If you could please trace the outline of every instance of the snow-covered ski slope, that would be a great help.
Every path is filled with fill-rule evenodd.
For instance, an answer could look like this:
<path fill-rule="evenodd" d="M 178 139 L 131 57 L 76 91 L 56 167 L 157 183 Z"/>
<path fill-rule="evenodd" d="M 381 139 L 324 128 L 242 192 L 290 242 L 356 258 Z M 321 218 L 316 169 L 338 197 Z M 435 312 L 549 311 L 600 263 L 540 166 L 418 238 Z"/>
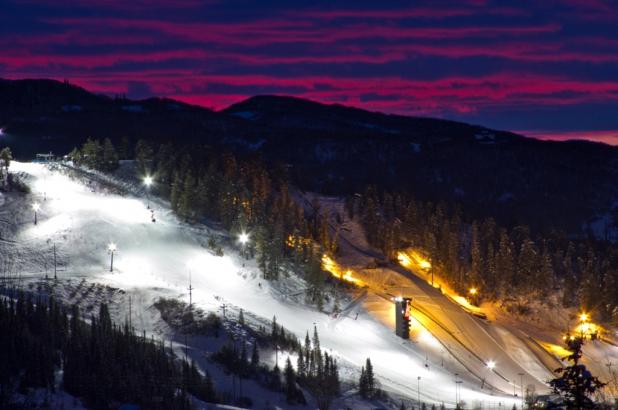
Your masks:
<path fill-rule="evenodd" d="M 158 295 L 186 297 L 190 273 L 192 278 L 193 302 L 206 310 L 216 310 L 224 303 L 268 319 L 276 316 L 278 322 L 301 337 L 316 324 L 323 347 L 337 356 L 342 367 L 342 376 L 356 379 L 361 365 L 369 356 L 385 390 L 417 399 L 420 375 L 420 397 L 422 401 L 454 405 L 457 387 L 461 400 L 472 406 L 477 404 L 510 406 L 521 401 L 521 397 L 513 398 L 513 391 L 520 392 L 520 373 L 524 373 L 524 385 L 534 384 L 538 392 L 543 390 L 542 380 L 550 375 L 539 357 L 544 352 L 534 351 L 522 338 L 507 331 L 486 325 L 464 313 L 446 299 L 417 283 L 394 273 L 386 273 L 394 282 L 386 291 L 410 293 L 427 312 L 427 329 L 419 328 L 413 341 L 402 341 L 392 331 L 393 304 L 377 291 L 359 292 L 358 298 L 344 308 L 344 313 L 336 318 L 290 300 L 286 295 L 261 279 L 253 260 L 244 264 L 234 249 L 224 248 L 224 257 L 213 256 L 205 247 L 209 234 L 225 235 L 204 226 L 190 226 L 178 221 L 166 205 L 159 202 L 154 204 L 157 222 L 152 224 L 145 198 L 119 195 L 70 178 L 64 173 L 52 170 L 41 164 L 13 162 L 10 171 L 21 173 L 33 190 L 26 203 L 12 196 L 0 208 L 0 218 L 16 221 L 18 226 L 14 242 L 2 244 L 3 252 L 24 277 L 41 277 L 46 273 L 53 275 L 53 244 L 62 270 L 57 274 L 62 278 L 81 278 L 125 289 L 138 289 L 152 300 Z M 114 242 L 118 249 L 114 256 L 114 272 L 109 272 L 110 255 L 107 250 L 109 242 Z M 33 224 L 32 201 L 41 203 L 37 225 Z M 484 364 L 484 360 L 496 360 L 496 370 L 491 372 Z M 142 323 L 143 327 L 150 331 L 150 323 Z"/>

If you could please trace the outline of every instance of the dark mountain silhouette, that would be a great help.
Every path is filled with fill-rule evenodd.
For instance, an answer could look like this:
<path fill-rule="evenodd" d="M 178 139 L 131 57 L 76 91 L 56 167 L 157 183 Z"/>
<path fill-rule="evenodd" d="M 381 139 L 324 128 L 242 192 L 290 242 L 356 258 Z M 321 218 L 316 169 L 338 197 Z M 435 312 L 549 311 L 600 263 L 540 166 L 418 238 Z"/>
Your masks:
<path fill-rule="evenodd" d="M 381 188 L 410 192 L 419 199 L 460 203 L 465 212 L 476 217 L 493 216 L 510 225 L 525 223 L 540 229 L 558 227 L 581 235 L 584 224 L 618 206 L 618 148 L 590 142 L 553 142 L 539 141 L 508 132 L 491 130 L 480 126 L 445 120 L 382 114 L 339 105 L 327 105 L 292 97 L 270 96 L 253 97 L 218 112 L 172 100 L 155 98 L 139 101 L 93 94 L 71 84 L 48 80 L 0 80 L 0 127 L 5 128 L 4 144 L 9 144 L 21 159 L 31 158 L 37 150 L 65 153 L 88 137 L 109 138 L 118 143 L 124 138 L 134 144 L 140 137 L 157 142 L 170 140 L 179 145 L 208 145 L 215 149 L 228 150 L 240 155 L 259 156 L 272 165 L 283 164 L 294 182 L 302 188 L 338 195 L 360 192 L 368 183 Z"/>

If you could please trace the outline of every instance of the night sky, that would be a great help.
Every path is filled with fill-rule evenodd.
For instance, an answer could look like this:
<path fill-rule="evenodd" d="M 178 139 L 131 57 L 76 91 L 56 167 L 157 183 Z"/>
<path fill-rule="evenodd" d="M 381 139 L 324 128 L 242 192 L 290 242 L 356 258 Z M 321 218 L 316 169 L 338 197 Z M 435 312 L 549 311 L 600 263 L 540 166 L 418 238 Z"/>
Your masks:
<path fill-rule="evenodd" d="M 618 3 L 612 0 L 460 1 L 454 2 L 338 1 L 302 1 L 96 0 L 0 0 L 0 78 L 65 78 L 92 91 L 138 98 L 165 96 L 218 110 L 255 94 L 292 95 L 328 103 L 334 102 L 385 112 L 455 119 L 546 138 L 585 138 L 618 144 Z"/>

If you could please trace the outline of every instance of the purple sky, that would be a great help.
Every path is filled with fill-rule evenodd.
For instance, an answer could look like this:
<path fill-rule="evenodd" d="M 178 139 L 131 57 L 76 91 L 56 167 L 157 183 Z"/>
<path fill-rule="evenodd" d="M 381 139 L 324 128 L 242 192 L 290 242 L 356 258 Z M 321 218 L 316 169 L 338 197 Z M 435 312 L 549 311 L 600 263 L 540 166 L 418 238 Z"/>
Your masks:
<path fill-rule="evenodd" d="M 384 112 L 449 118 L 551 139 L 584 138 L 618 144 L 618 2 L 597 0 L 537 1 L 388 1 L 309 1 L 87 0 L 64 2 L 60 0 L 0 0 L 0 78 L 65 78 L 92 91 L 133 97 L 165 96 L 217 109 L 257 94 L 293 95 L 328 103 L 335 102 Z"/>

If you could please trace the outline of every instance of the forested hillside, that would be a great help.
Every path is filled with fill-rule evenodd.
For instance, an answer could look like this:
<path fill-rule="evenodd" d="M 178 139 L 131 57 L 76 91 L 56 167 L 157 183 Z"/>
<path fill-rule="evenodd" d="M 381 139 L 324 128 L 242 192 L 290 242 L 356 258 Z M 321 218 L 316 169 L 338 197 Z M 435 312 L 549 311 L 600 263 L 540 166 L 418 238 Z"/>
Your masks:
<path fill-rule="evenodd" d="M 547 231 L 534 230 L 524 224 L 510 226 L 490 218 L 477 218 L 475 213 L 467 213 L 456 203 L 422 201 L 404 192 L 381 190 L 369 185 L 361 194 L 347 196 L 346 203 L 347 217 L 360 221 L 371 244 L 382 251 L 384 261 L 397 262 L 397 251 L 412 247 L 420 251 L 430 260 L 434 270 L 447 280 L 452 287 L 463 294 L 471 287 L 482 289 L 482 300 L 546 299 L 548 294 L 558 292 L 565 307 L 581 306 L 596 312 L 603 321 L 618 321 L 618 248 L 610 242 L 597 240 L 593 237 L 573 238 L 560 228 Z M 234 235 L 250 230 L 253 238 L 246 252 L 255 256 L 265 279 L 276 280 L 289 268 L 303 273 L 309 284 L 307 299 L 322 309 L 325 295 L 323 291 L 326 280 L 332 280 L 322 271 L 321 260 L 323 254 L 338 255 L 338 236 L 329 227 L 326 214 L 322 213 L 318 203 L 304 209 L 292 193 L 295 188 L 285 167 L 270 170 L 260 159 L 245 160 L 207 148 L 182 150 L 170 143 L 156 147 L 141 139 L 135 148 L 139 172 L 143 175 L 155 175 L 157 180 L 156 193 L 170 200 L 172 208 L 178 215 L 188 221 L 210 220 L 218 222 Z M 99 169 L 107 162 L 103 158 L 115 156 L 113 145 L 89 141 L 79 150 L 74 150 L 71 155 L 75 162 Z"/>
<path fill-rule="evenodd" d="M 18 293 L 14 298 L 0 298 L 0 404 L 1 408 L 32 408 L 28 396 L 35 389 L 42 389 L 48 393 L 61 388 L 72 395 L 81 399 L 90 409 L 105 409 L 125 403 L 130 403 L 151 409 L 193 409 L 190 395 L 205 401 L 216 402 L 217 396 L 209 376 L 203 377 L 192 362 L 178 361 L 167 346 L 134 333 L 127 323 L 122 327 L 112 323 L 106 304 L 101 304 L 98 315 L 91 315 L 89 323 L 83 320 L 80 310 L 75 306 L 69 309 L 56 302 L 54 298 L 38 297 L 34 300 L 30 295 Z M 61 375 L 61 385 L 55 381 L 58 371 Z"/>
<path fill-rule="evenodd" d="M 338 105 L 326 105 L 294 98 L 269 96 L 255 97 L 218 112 L 163 99 L 132 101 L 120 96 L 113 98 L 91 94 L 70 84 L 44 80 L 18 81 L 0 81 L 0 127 L 4 130 L 3 141 L 11 147 L 17 158 L 32 158 L 35 152 L 46 151 L 65 153 L 91 138 L 103 140 L 107 137 L 116 146 L 121 159 L 134 157 L 133 149 L 139 139 L 149 141 L 156 150 L 160 144 L 172 143 L 174 151 L 207 147 L 218 152 L 229 152 L 240 158 L 260 158 L 269 169 L 285 168 L 291 182 L 303 189 L 334 195 L 346 195 L 361 192 L 369 185 L 375 185 L 379 191 L 404 192 L 421 201 L 458 203 L 463 211 L 479 219 L 490 217 L 510 228 L 523 224 L 535 231 L 557 228 L 584 238 L 592 225 L 597 237 L 617 237 L 608 215 L 617 208 L 618 148 L 586 142 L 545 142 L 473 125 L 444 120 L 380 114 Z"/>

